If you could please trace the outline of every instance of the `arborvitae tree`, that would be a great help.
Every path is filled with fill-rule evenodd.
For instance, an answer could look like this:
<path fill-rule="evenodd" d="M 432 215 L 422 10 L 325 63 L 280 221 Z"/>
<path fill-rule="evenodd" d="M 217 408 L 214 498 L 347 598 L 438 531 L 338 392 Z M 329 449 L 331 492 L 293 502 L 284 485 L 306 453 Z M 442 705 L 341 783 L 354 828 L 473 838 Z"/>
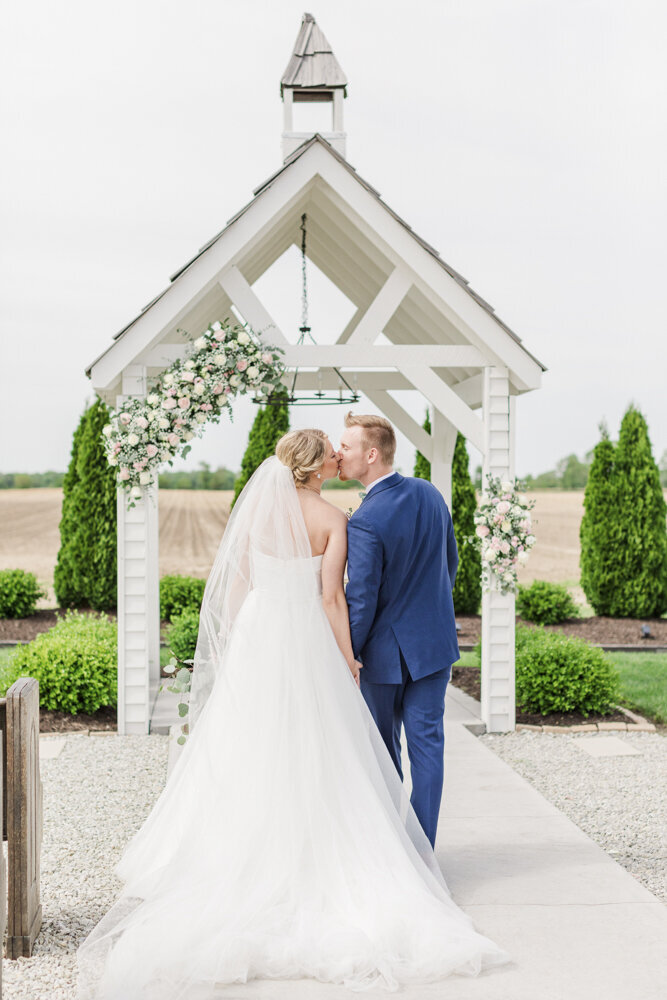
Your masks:
<path fill-rule="evenodd" d="M 431 463 L 419 452 L 417 452 L 415 462 L 413 475 L 417 478 L 423 478 L 430 481 L 431 475 Z M 424 422 L 422 426 L 426 432 L 430 434 L 432 429 L 431 426 L 429 411 L 427 410 Z"/>
<path fill-rule="evenodd" d="M 244 486 L 255 471 L 264 460 L 274 454 L 277 442 L 289 429 L 289 407 L 287 401 L 288 394 L 286 389 L 279 392 L 283 401 L 278 405 L 270 405 L 260 408 L 255 418 L 249 435 L 247 447 L 242 461 L 241 470 L 234 486 L 234 495 L 231 506 L 233 507 Z"/>
<path fill-rule="evenodd" d="M 475 534 L 474 516 L 477 504 L 475 489 L 469 474 L 469 459 L 463 435 L 458 432 L 452 462 L 452 519 L 459 552 L 459 562 L 453 595 L 455 612 L 459 614 L 477 614 L 481 599 L 481 557 Z M 431 479 L 431 465 L 421 453 L 417 451 L 413 475 L 418 478 Z M 431 434 L 431 425 L 428 410 L 423 426 L 427 432 Z"/>
<path fill-rule="evenodd" d="M 464 436 L 458 432 L 452 463 L 452 519 L 459 552 L 459 564 L 453 594 L 454 607 L 457 614 L 474 614 L 478 612 L 481 600 L 481 555 L 475 532 L 474 516 L 477 505 L 475 490 L 469 474 L 469 459 Z"/>
<path fill-rule="evenodd" d="M 631 405 L 623 418 L 618 445 L 614 448 L 603 427 L 603 438 L 596 447 L 584 500 L 585 512 L 580 529 L 582 588 L 596 613 L 617 617 L 654 617 L 667 610 L 667 546 L 666 507 L 659 480 L 659 473 L 652 454 L 646 423 L 642 415 Z"/>
<path fill-rule="evenodd" d="M 109 420 L 108 408 L 100 399 L 84 412 L 74 436 L 72 457 L 63 488 L 63 507 L 60 527 L 61 545 L 54 577 L 54 586 L 60 605 L 89 606 L 97 610 L 113 610 L 117 602 L 117 553 L 116 478 L 114 470 L 107 462 L 103 442 L 102 429 Z"/>

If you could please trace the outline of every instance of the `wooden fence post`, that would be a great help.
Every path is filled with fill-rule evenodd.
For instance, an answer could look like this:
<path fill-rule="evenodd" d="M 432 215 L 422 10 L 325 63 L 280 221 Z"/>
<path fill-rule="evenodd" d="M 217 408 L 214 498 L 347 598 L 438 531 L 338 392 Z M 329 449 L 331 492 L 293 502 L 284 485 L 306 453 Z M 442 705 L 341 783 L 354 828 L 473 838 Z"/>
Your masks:
<path fill-rule="evenodd" d="M 3 733 L 6 757 L 6 790 L 8 861 L 8 901 L 6 954 L 8 958 L 29 957 L 42 921 L 42 909 L 40 899 L 40 862 L 43 822 L 43 794 L 39 763 L 39 687 L 36 679 L 24 677 L 18 679 L 8 690 L 5 701 L 5 727 Z"/>
<path fill-rule="evenodd" d="M 3 939 L 6 926 L 7 911 L 5 904 L 7 897 L 7 877 L 4 854 L 4 850 L 0 850 L 0 943 Z M 4 794 L 4 783 L 2 769 L 2 763 L 4 763 L 5 757 L 4 749 L 0 740 L 0 781 Z M 2 959 L 0 955 L 0 1000 L 2 996 Z M 3 794 L 0 794 L 0 810 L 3 810 L 3 817 L 4 819 L 3 798 Z M 0 841 L 0 848 L 2 848 L 2 844 Z"/>

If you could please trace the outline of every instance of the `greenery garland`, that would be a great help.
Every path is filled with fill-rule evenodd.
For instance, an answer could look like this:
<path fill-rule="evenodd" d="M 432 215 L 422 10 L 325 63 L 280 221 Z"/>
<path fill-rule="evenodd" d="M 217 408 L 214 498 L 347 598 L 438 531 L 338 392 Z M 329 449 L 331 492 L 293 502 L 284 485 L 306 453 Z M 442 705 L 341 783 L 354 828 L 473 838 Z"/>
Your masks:
<path fill-rule="evenodd" d="M 216 321 L 193 342 L 193 350 L 164 370 L 158 378 L 152 381 L 146 397 L 131 397 L 112 413 L 110 422 L 103 429 L 107 459 L 110 465 L 118 468 L 117 481 L 128 493 L 132 502 L 142 498 L 145 488 L 157 481 L 158 466 L 190 451 L 189 441 L 203 433 L 204 425 L 210 421 L 217 422 L 225 410 L 231 418 L 231 401 L 235 396 L 253 391 L 262 399 L 283 385 L 281 379 L 285 369 L 279 358 L 280 348 L 264 345 L 248 327 Z"/>

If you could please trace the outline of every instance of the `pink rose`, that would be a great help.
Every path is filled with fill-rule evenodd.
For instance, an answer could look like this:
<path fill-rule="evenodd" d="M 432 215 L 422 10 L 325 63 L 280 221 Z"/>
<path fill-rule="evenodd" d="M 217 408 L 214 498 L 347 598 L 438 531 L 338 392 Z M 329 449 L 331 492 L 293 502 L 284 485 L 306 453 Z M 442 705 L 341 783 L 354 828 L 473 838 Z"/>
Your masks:
<path fill-rule="evenodd" d="M 264 352 L 261 358 L 262 362 L 267 365 L 271 365 L 273 361 L 272 355 L 268 352 Z"/>
<path fill-rule="evenodd" d="M 224 331 L 220 330 L 221 331 L 214 331 L 213 336 L 213 337 L 216 341 L 221 342 L 225 340 L 225 336 L 226 336 Z"/>
<path fill-rule="evenodd" d="M 224 390 L 222 385 L 221 384 L 217 384 L 213 386 L 212 391 L 215 395 L 217 395 L 221 394 Z"/>
<path fill-rule="evenodd" d="M 146 449 L 148 457 L 154 457 L 158 452 L 158 448 L 153 444 L 148 444 Z"/>
<path fill-rule="evenodd" d="M 498 538 L 494 537 L 491 542 L 491 548 L 497 551 L 500 549 L 500 541 Z"/>
<path fill-rule="evenodd" d="M 200 409 L 204 411 L 211 411 L 213 408 L 212 404 L 208 403 L 207 403 L 200 405 Z"/>
<path fill-rule="evenodd" d="M 174 447 L 178 445 L 180 440 L 177 434 L 171 432 L 167 438 L 168 443 Z"/>
<path fill-rule="evenodd" d="M 209 372 L 213 370 L 213 366 L 211 365 L 206 365 L 205 367 L 204 365 L 204 370 Z"/>
<path fill-rule="evenodd" d="M 121 450 L 121 446 L 120 443 L 116 443 L 113 447 L 113 454 L 119 454 L 117 453 Z"/>
<path fill-rule="evenodd" d="M 145 461 L 141 460 L 143 461 L 138 461 L 133 463 L 133 468 L 137 471 L 142 471 L 144 467 L 145 463 Z"/>
<path fill-rule="evenodd" d="M 143 429 L 146 429 L 148 426 L 148 421 L 145 417 L 139 416 L 136 421 L 139 426 Z"/>
<path fill-rule="evenodd" d="M 176 408 L 176 400 L 171 397 L 166 398 L 162 404 L 164 409 L 170 410 Z"/>
<path fill-rule="evenodd" d="M 190 399 L 187 397 L 180 397 L 178 400 L 178 405 L 182 410 L 186 410 L 190 405 Z"/>
<path fill-rule="evenodd" d="M 233 389 L 229 386 L 228 386 L 224 389 L 224 393 L 227 395 L 229 395 L 233 394 Z"/>
<path fill-rule="evenodd" d="M 489 535 L 490 529 L 485 525 L 482 524 L 477 526 L 476 533 L 478 537 L 483 538 Z"/>
<path fill-rule="evenodd" d="M 122 468 L 119 473 L 119 480 L 127 481 L 130 477 L 130 472 L 128 468 Z"/>
<path fill-rule="evenodd" d="M 505 515 L 510 509 L 510 505 L 505 499 L 498 504 L 497 509 L 497 513 Z"/>
<path fill-rule="evenodd" d="M 119 418 L 121 423 L 125 425 L 129 424 L 131 420 L 131 418 L 130 414 L 126 413 L 121 413 Z"/>
<path fill-rule="evenodd" d="M 503 540 L 500 545 L 501 550 L 504 555 L 508 555 L 510 551 L 510 547 L 509 543 L 505 540 Z"/>
<path fill-rule="evenodd" d="M 248 366 L 248 361 L 244 359 L 240 359 L 236 365 L 236 369 L 240 372 L 245 371 Z"/>

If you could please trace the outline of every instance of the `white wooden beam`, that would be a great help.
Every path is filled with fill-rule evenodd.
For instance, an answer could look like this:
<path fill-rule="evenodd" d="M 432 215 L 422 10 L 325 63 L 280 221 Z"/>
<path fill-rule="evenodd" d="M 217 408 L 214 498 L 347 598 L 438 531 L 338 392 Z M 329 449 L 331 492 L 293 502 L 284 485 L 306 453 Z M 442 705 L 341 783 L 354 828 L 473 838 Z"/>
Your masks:
<path fill-rule="evenodd" d="M 287 345 L 287 340 L 280 329 L 240 271 L 235 265 L 224 271 L 218 278 L 219 283 L 230 299 L 232 303 L 256 333 L 269 343 L 278 346 Z"/>
<path fill-rule="evenodd" d="M 402 371 L 408 366 L 449 367 L 475 367 L 483 365 L 483 359 L 478 349 L 467 345 L 404 345 L 378 346 L 370 344 L 322 345 L 280 345 L 284 351 L 284 361 L 290 367 L 394 367 Z"/>
<path fill-rule="evenodd" d="M 404 409 L 400 404 L 391 397 L 387 391 L 381 390 L 366 389 L 364 393 L 371 402 L 380 409 L 387 418 L 404 434 L 417 450 L 421 452 L 428 461 L 432 461 L 433 442 L 431 437 Z"/>
<path fill-rule="evenodd" d="M 391 273 L 371 303 L 349 339 L 348 344 L 372 344 L 389 322 L 412 285 L 414 280 L 406 270 L 397 266 Z"/>
<path fill-rule="evenodd" d="M 483 382 L 482 374 L 479 373 L 451 386 L 452 390 L 470 407 L 478 407 L 482 405 Z"/>
<path fill-rule="evenodd" d="M 431 419 L 432 429 L 431 433 L 432 445 L 431 470 L 431 481 L 439 490 L 442 494 L 451 511 L 452 507 L 452 462 L 457 436 L 457 427 L 434 405 Z"/>
<path fill-rule="evenodd" d="M 417 389 L 454 424 L 475 447 L 483 454 L 485 446 L 483 422 L 479 418 L 431 368 L 424 366 L 410 366 L 402 365 L 401 370 L 413 385 Z M 418 348 L 407 348 L 415 354 Z"/>

